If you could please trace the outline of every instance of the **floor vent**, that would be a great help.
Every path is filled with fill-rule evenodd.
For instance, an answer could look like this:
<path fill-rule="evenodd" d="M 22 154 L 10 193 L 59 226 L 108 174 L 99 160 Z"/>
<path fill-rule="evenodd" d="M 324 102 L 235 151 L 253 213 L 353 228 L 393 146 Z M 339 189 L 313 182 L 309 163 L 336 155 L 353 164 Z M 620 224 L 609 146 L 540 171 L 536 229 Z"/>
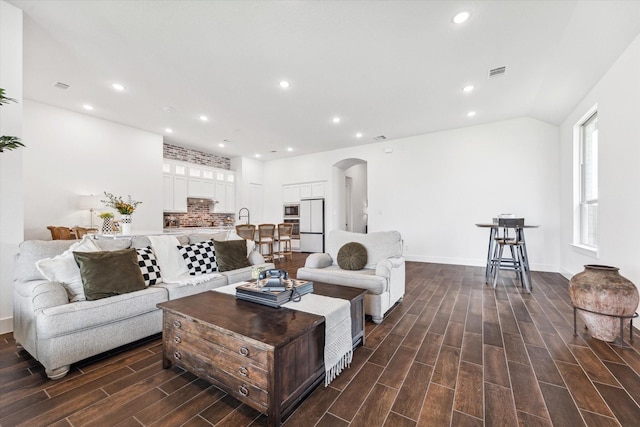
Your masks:
<path fill-rule="evenodd" d="M 506 67 L 504 66 L 500 67 L 499 67 L 489 70 L 489 78 L 491 78 L 503 75 L 506 71 Z"/>
<path fill-rule="evenodd" d="M 69 88 L 70 86 L 67 84 L 60 82 L 55 82 L 53 86 L 57 88 L 65 90 Z"/>
<path fill-rule="evenodd" d="M 383 135 L 380 135 L 373 138 L 376 141 L 383 141 L 387 139 L 387 137 Z"/>

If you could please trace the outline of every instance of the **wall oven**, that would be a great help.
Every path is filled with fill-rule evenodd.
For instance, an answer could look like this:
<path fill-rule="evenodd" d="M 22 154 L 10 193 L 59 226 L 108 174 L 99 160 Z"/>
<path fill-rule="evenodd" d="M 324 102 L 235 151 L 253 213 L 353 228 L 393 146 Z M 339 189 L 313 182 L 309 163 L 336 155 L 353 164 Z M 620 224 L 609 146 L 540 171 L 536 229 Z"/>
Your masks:
<path fill-rule="evenodd" d="M 298 204 L 285 204 L 284 207 L 284 218 L 299 218 L 299 211 L 300 205 Z"/>
<path fill-rule="evenodd" d="M 283 223 L 289 223 L 293 225 L 292 233 L 291 238 L 294 239 L 299 239 L 300 237 L 300 224 L 299 219 L 293 219 L 289 218 L 289 219 L 285 218 Z"/>

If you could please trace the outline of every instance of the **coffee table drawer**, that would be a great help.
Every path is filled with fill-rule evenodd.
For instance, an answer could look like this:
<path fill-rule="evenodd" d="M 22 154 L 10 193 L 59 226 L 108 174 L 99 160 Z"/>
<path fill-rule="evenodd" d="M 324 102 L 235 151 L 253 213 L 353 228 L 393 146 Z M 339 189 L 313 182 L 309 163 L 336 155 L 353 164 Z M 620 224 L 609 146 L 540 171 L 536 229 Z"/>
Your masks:
<path fill-rule="evenodd" d="M 194 352 L 183 351 L 179 348 L 171 351 L 172 362 L 202 378 L 207 378 L 219 387 L 235 398 L 246 403 L 258 411 L 265 412 L 268 406 L 268 392 L 252 384 L 248 381 L 244 381 L 220 369 L 211 358 Z"/>
<path fill-rule="evenodd" d="M 168 342 L 166 344 L 169 356 L 177 359 L 175 355 L 178 354 L 193 353 L 209 360 L 211 364 L 230 375 L 235 377 L 240 381 L 248 382 L 264 390 L 267 390 L 268 384 L 268 372 L 261 366 L 253 363 L 250 359 L 234 353 L 223 347 L 209 341 L 200 339 L 193 335 L 184 331 L 172 331 L 172 334 L 167 335 Z"/>
<path fill-rule="evenodd" d="M 210 342 L 225 348 L 232 353 L 248 359 L 264 367 L 269 366 L 269 354 L 271 349 L 267 345 L 259 346 L 263 343 L 252 342 L 247 339 L 242 339 L 215 329 L 210 325 L 202 324 L 194 320 L 179 316 L 172 313 L 168 313 L 165 317 L 165 326 L 166 330 L 185 331 Z"/>

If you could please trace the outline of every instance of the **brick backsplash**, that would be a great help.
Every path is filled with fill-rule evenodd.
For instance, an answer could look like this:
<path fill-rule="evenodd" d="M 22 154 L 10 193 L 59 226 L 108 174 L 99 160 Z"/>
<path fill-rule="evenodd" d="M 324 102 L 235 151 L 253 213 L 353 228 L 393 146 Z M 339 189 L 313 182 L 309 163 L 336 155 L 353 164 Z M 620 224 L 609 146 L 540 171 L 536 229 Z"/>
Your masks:
<path fill-rule="evenodd" d="M 166 143 L 163 143 L 163 157 L 167 159 L 182 161 L 222 169 L 230 170 L 231 166 L 231 162 L 229 158 L 224 157 L 188 148 L 178 146 Z"/>
<path fill-rule="evenodd" d="M 188 213 L 163 213 L 163 222 L 166 227 L 172 219 L 178 221 L 178 226 L 204 226 L 208 227 L 215 226 L 223 226 L 226 218 L 235 219 L 235 214 L 213 213 L 209 213 L 209 204 L 195 203 L 188 203 L 187 207 Z"/>

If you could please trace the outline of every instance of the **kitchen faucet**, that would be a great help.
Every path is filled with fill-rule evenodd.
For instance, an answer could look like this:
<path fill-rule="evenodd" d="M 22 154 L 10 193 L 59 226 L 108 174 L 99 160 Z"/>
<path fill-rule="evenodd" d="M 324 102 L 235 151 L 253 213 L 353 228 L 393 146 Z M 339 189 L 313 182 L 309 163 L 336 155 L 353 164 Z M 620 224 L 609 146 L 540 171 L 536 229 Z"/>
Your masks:
<path fill-rule="evenodd" d="M 244 207 L 240 209 L 238 215 L 238 220 L 243 219 L 241 218 L 246 217 L 247 219 L 247 220 L 246 224 L 250 224 L 250 213 L 248 209 L 249 208 Z M 246 211 L 246 215 L 243 216 L 241 212 Z"/>

